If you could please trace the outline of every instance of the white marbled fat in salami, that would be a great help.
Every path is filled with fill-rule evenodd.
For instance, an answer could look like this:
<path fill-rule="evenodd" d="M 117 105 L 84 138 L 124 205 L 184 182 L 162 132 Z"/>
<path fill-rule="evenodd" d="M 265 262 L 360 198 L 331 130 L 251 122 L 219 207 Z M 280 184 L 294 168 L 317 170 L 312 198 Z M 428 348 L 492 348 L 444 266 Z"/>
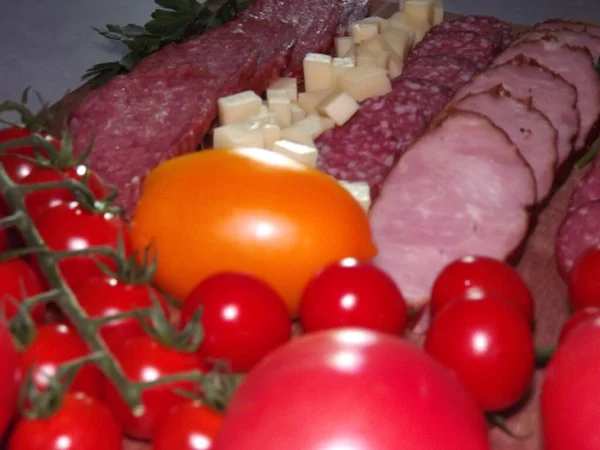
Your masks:
<path fill-rule="evenodd" d="M 595 161 L 586 169 L 586 173 L 582 177 L 577 183 L 572 193 L 569 203 L 569 209 L 575 209 L 588 203 L 600 200 L 600 158 L 596 157 Z"/>
<path fill-rule="evenodd" d="M 424 115 L 427 122 L 430 122 L 437 114 L 443 110 L 453 96 L 453 91 L 449 88 L 443 85 L 432 81 L 402 76 L 392 80 L 392 93 L 388 94 L 394 97 L 397 103 L 407 105 L 414 105 Z"/>
<path fill-rule="evenodd" d="M 467 59 L 456 56 L 432 56 L 428 57 L 422 57 L 408 61 L 404 67 L 402 73 L 403 77 L 409 77 L 432 81 L 440 84 L 454 91 L 455 91 L 469 81 L 477 71 L 476 65 Z"/>
<path fill-rule="evenodd" d="M 513 29 L 511 24 L 489 16 L 483 16 L 469 15 L 444 21 L 435 27 L 429 32 L 433 34 L 460 31 L 472 32 L 484 36 L 492 41 L 497 50 L 502 48 L 510 43 Z"/>
<path fill-rule="evenodd" d="M 460 56 L 474 63 L 479 70 L 485 68 L 496 54 L 496 48 L 490 39 L 477 33 L 458 31 L 456 32 L 449 32 L 432 34 L 415 46 L 409 56 L 409 61 L 422 57 L 439 56 Z"/>

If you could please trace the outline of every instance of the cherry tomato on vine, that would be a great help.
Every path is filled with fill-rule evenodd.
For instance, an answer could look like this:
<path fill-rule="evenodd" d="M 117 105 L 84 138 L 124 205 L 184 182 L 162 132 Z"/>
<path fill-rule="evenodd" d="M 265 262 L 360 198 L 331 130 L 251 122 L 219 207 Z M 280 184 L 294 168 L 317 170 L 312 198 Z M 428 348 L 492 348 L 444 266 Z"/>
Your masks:
<path fill-rule="evenodd" d="M 89 351 L 86 344 L 73 329 L 63 324 L 46 324 L 37 328 L 34 340 L 24 351 L 21 355 L 20 369 L 22 378 L 31 371 L 34 384 L 39 390 L 44 390 L 48 385 L 51 377 L 56 374 L 58 367 L 63 364 L 88 355 Z M 69 392 L 82 392 L 94 398 L 100 398 L 102 381 L 102 374 L 96 366 L 90 364 L 81 368 L 70 387 Z"/>
<path fill-rule="evenodd" d="M 425 350 L 454 373 L 485 411 L 497 411 L 510 407 L 523 397 L 531 383 L 535 367 L 535 352 L 532 334 L 528 325 L 521 315 L 514 309 L 501 300 L 488 298 L 478 301 L 461 300 L 454 302 L 439 313 L 433 321 L 426 337 Z"/>
<path fill-rule="evenodd" d="M 0 356 L 1 360 L 0 369 L 0 436 L 3 436 L 17 408 L 18 389 L 19 381 L 19 357 L 15 345 L 13 344 L 12 337 L 8 329 L 4 324 L 0 322 Z"/>
<path fill-rule="evenodd" d="M 190 401 L 174 408 L 171 413 L 158 427 L 153 443 L 153 450 L 169 450 L 173 449 L 184 450 L 206 450 L 210 449 L 213 440 L 221 428 L 223 421 L 223 415 L 209 408 L 198 401 Z"/>
<path fill-rule="evenodd" d="M 151 440 L 156 432 L 158 426 L 170 413 L 172 408 L 190 400 L 172 390 L 176 388 L 192 391 L 197 387 L 193 382 L 188 381 L 159 385 L 145 389 L 142 395 L 142 401 L 145 407 L 143 414 L 139 416 L 134 416 L 130 408 L 126 405 L 110 380 L 106 379 L 103 385 L 103 390 L 105 402 L 128 436 L 143 440 Z M 147 335 L 131 339 L 115 349 L 114 354 L 126 375 L 132 380 L 138 382 L 151 382 L 165 376 L 196 370 L 203 371 L 203 367 L 197 355 L 193 353 L 185 353 L 166 347 Z"/>
<path fill-rule="evenodd" d="M 600 319 L 600 308 L 588 307 L 574 312 L 573 314 L 562 327 L 561 332 L 559 338 L 559 344 L 562 344 L 573 331 L 583 323 L 591 320 Z"/>
<path fill-rule="evenodd" d="M 338 263 L 327 266 L 308 283 L 301 300 L 299 317 L 305 332 L 311 332 L 347 326 L 365 328 L 395 334 L 403 333 L 407 318 L 407 306 L 399 289 L 389 275 L 371 264 L 359 262 L 354 259 L 347 259 Z"/>
<path fill-rule="evenodd" d="M 201 322 L 205 335 L 198 354 L 205 360 L 227 360 L 233 372 L 246 372 L 268 353 L 291 339 L 291 323 L 288 311 L 281 297 L 268 284 L 249 274 L 234 272 L 224 272 L 205 279 L 184 300 L 181 318 L 182 326 L 188 323 L 199 306 L 202 306 Z"/>
<path fill-rule="evenodd" d="M 111 213 L 94 213 L 85 211 L 80 205 L 74 202 L 60 204 L 49 209 L 41 216 L 37 226 L 39 233 L 49 248 L 54 251 L 83 250 L 91 247 L 106 246 L 117 249 L 120 235 L 122 236 L 128 253 L 130 248 L 128 231 L 122 218 Z M 107 256 L 97 255 L 93 257 L 83 256 L 70 256 L 61 260 L 59 266 L 62 275 L 71 288 L 75 289 L 79 283 L 92 277 L 104 275 L 93 259 L 96 259 L 104 264 L 111 270 L 116 270 L 116 265 L 113 259 Z"/>
<path fill-rule="evenodd" d="M 31 266 L 23 259 L 16 258 L 0 262 L 0 307 L 3 308 L 7 319 L 10 320 L 18 314 L 17 305 L 29 297 L 34 296 L 43 292 L 43 285 L 38 276 Z M 40 324 L 44 319 L 45 308 L 43 304 L 38 304 L 30 312 L 35 322 Z"/>
<path fill-rule="evenodd" d="M 151 294 L 154 294 L 163 307 L 164 314 L 168 316 L 168 310 L 165 298 L 154 288 L 146 284 L 129 284 L 107 276 L 97 276 L 80 283 L 74 292 L 82 309 L 91 317 L 98 318 L 129 312 L 138 309 L 149 308 L 153 306 Z M 113 349 L 130 339 L 137 336 L 142 336 L 146 334 L 142 326 L 137 318 L 132 317 L 108 322 L 100 328 L 100 334 L 109 348 Z"/>
<path fill-rule="evenodd" d="M 451 263 L 439 274 L 433 286 L 431 298 L 431 312 L 433 317 L 450 303 L 460 299 L 466 299 L 479 300 L 490 296 L 501 300 L 518 310 L 530 325 L 534 319 L 534 305 L 532 295 L 527 285 L 516 271 L 507 264 L 499 260 L 487 257 L 475 256 L 467 256 Z"/>
<path fill-rule="evenodd" d="M 123 445 L 123 433 L 115 419 L 105 405 L 100 402 L 81 393 L 67 394 L 55 414 L 46 419 L 20 419 L 11 435 L 8 446 L 8 450 L 73 450 L 77 449 L 94 450 L 121 450 Z"/>
<path fill-rule="evenodd" d="M 586 251 L 583 255 L 579 257 L 570 273 L 568 281 L 570 302 L 575 310 L 581 309 L 587 307 L 600 307 L 600 247 L 593 247 Z"/>

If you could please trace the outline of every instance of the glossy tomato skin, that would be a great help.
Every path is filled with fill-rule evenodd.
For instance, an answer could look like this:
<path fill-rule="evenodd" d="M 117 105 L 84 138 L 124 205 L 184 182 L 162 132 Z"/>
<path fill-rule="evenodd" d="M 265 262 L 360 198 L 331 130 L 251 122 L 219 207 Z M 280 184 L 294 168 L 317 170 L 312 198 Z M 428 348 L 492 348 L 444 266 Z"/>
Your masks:
<path fill-rule="evenodd" d="M 311 332 L 343 327 L 357 327 L 395 334 L 403 334 L 407 319 L 407 307 L 400 291 L 389 275 L 373 265 L 352 259 L 347 259 L 322 269 L 308 284 L 301 300 L 299 317 L 305 332 Z"/>
<path fill-rule="evenodd" d="M 431 312 L 433 317 L 446 306 L 454 301 L 467 298 L 475 300 L 492 296 L 502 300 L 509 304 L 519 311 L 530 325 L 534 319 L 534 305 L 532 295 L 528 287 L 518 273 L 507 264 L 499 260 L 487 257 L 475 256 L 468 256 L 455 261 L 448 265 L 438 276 L 432 289 L 431 302 Z"/>
<path fill-rule="evenodd" d="M 123 443 L 123 434 L 118 424 L 105 405 L 99 401 L 79 393 L 66 395 L 60 408 L 55 414 L 48 419 L 21 419 L 17 424 L 9 440 L 8 450 L 73 450 L 77 449 L 94 450 L 121 450 Z"/>
<path fill-rule="evenodd" d="M 130 284 L 122 282 L 108 276 L 96 276 L 80 283 L 74 292 L 82 309 L 91 317 L 98 318 L 129 312 L 138 309 L 149 308 L 153 306 L 152 299 L 152 293 L 162 306 L 165 316 L 169 314 L 166 301 L 160 293 L 147 284 Z M 109 348 L 114 349 L 129 339 L 146 334 L 142 326 L 136 317 L 108 322 L 100 328 L 100 334 Z"/>
<path fill-rule="evenodd" d="M 61 204 L 49 209 L 41 216 L 37 227 L 41 236 L 49 248 L 56 251 L 77 250 L 100 246 L 107 246 L 117 249 L 120 235 L 124 238 L 126 249 L 130 248 L 128 231 L 123 219 L 110 213 L 96 214 L 85 211 L 75 202 Z M 94 276 L 99 276 L 104 274 L 91 257 L 85 256 L 72 256 L 60 260 L 59 267 L 62 275 L 72 289 L 76 289 L 78 284 Z M 103 263 L 111 270 L 116 270 L 116 265 L 113 259 L 106 256 L 95 256 L 95 258 Z"/>
<path fill-rule="evenodd" d="M 82 182 L 87 173 L 88 180 L 88 187 L 94 195 L 97 200 L 104 198 L 107 193 L 102 181 L 96 173 L 90 170 L 85 165 L 79 165 L 74 167 L 60 171 L 53 168 L 39 167 L 33 169 L 29 175 L 22 180 L 22 184 L 32 184 L 56 182 L 71 179 Z M 40 216 L 49 208 L 53 207 L 61 203 L 70 202 L 76 200 L 75 195 L 67 188 L 53 188 L 28 193 L 25 197 L 25 206 L 30 217 L 35 221 L 39 220 Z"/>
<path fill-rule="evenodd" d="M 3 436 L 17 408 L 18 391 L 19 383 L 19 356 L 13 343 L 11 335 L 6 327 L 0 322 L 0 357 L 2 362 L 0 365 L 0 436 Z"/>
<path fill-rule="evenodd" d="M 160 377 L 188 371 L 205 369 L 196 354 L 182 353 L 164 346 L 147 335 L 130 339 L 122 345 L 116 348 L 114 353 L 124 372 L 131 380 L 141 382 L 153 381 Z M 124 403 L 119 394 L 109 380 L 105 380 L 103 386 L 104 399 L 112 413 L 121 425 L 128 436 L 142 440 L 151 440 L 156 432 L 158 426 L 170 413 L 172 408 L 189 400 L 184 397 L 173 392 L 173 387 L 191 391 L 195 388 L 194 384 L 189 382 L 180 382 L 167 385 L 161 385 L 146 389 L 142 395 L 142 401 L 145 407 L 144 413 L 140 417 L 135 417 L 128 406 Z"/>
<path fill-rule="evenodd" d="M 591 320 L 600 319 L 600 308 L 591 307 L 587 307 L 576 311 L 572 315 L 563 326 L 559 338 L 559 344 L 562 344 L 574 330 L 582 324 Z"/>
<path fill-rule="evenodd" d="M 43 284 L 34 270 L 25 260 L 17 258 L 0 262 L 0 303 L 6 314 L 8 321 L 17 315 L 17 306 L 12 300 L 18 304 L 27 298 L 37 295 L 43 292 Z M 42 323 L 44 319 L 45 309 L 44 305 L 40 304 L 31 309 L 32 317 L 36 323 Z"/>
<path fill-rule="evenodd" d="M 0 162 L 10 178 L 19 184 L 36 168 L 40 165 L 22 158 L 18 156 L 24 156 L 28 158 L 36 158 L 34 148 L 26 146 L 10 149 L 0 154 Z M 0 142 L 4 143 L 11 140 L 23 138 L 31 136 L 31 131 L 22 127 L 16 126 L 0 130 Z M 47 139 L 58 151 L 60 148 L 60 141 L 50 135 L 44 133 L 39 133 Z M 41 156 L 46 156 L 46 151 L 42 148 L 37 149 Z"/>
<path fill-rule="evenodd" d="M 513 405 L 524 396 L 530 386 L 535 368 L 535 352 L 532 334 L 527 323 L 519 313 L 501 300 L 488 298 L 480 301 L 461 300 L 448 305 L 434 320 L 428 332 L 425 344 L 425 348 L 428 353 L 451 370 L 486 411 L 496 411 L 505 409 Z"/>
<path fill-rule="evenodd" d="M 270 354 L 250 372 L 232 398 L 221 431 L 214 440 L 212 450 L 272 450 L 291 449 L 314 450 L 344 448 L 355 450 L 428 450 L 433 449 L 456 450 L 490 450 L 487 426 L 480 410 L 458 381 L 420 349 L 402 339 L 386 334 L 360 329 L 347 328 L 314 333 L 301 336 Z"/>
<path fill-rule="evenodd" d="M 73 329 L 63 324 L 48 324 L 38 327 L 34 340 L 24 351 L 21 355 L 20 368 L 22 378 L 31 370 L 35 386 L 41 391 L 49 385 L 49 378 L 55 374 L 58 366 L 89 354 L 88 347 Z M 75 378 L 69 390 L 71 392 L 82 392 L 91 397 L 100 398 L 101 393 L 102 375 L 99 369 L 93 365 L 85 365 Z"/>
<path fill-rule="evenodd" d="M 600 441 L 600 391 L 597 386 L 600 375 L 600 323 L 595 319 L 578 326 L 557 350 L 546 369 L 543 379 L 540 405 L 544 446 L 544 450 L 562 450 L 566 449 L 589 450 L 596 450 Z"/>
<path fill-rule="evenodd" d="M 172 412 L 159 426 L 153 442 L 153 450 L 170 450 L 174 449 L 183 450 L 209 450 L 213 440 L 221 428 L 223 421 L 223 415 L 207 407 L 200 402 L 196 401 L 192 401 L 175 407 Z"/>
<path fill-rule="evenodd" d="M 569 275 L 568 283 L 569 289 L 569 296 L 572 307 L 576 310 L 588 307 L 600 307 L 600 247 L 593 247 L 587 251 L 580 257 L 579 257 Z"/>
<path fill-rule="evenodd" d="M 225 272 L 208 278 L 202 282 L 186 297 L 182 311 L 182 325 L 187 324 L 197 309 L 202 306 L 201 321 L 205 335 L 198 353 L 207 363 L 211 360 L 227 360 L 233 372 L 247 372 L 268 353 L 291 339 L 291 322 L 283 300 L 268 284 L 248 274 L 233 272 Z"/>

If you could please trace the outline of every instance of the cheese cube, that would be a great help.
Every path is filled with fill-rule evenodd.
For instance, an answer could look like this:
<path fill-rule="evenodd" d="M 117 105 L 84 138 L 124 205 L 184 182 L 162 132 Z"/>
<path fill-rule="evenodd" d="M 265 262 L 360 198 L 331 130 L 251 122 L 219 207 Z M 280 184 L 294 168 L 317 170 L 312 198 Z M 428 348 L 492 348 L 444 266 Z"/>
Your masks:
<path fill-rule="evenodd" d="M 336 125 L 335 121 L 332 119 L 328 117 L 322 117 L 322 116 L 318 118 L 320 118 L 321 126 L 321 134 L 326 131 L 335 127 Z"/>
<path fill-rule="evenodd" d="M 356 51 L 357 45 L 353 45 L 348 52 L 344 55 L 341 57 L 348 58 L 356 58 Z"/>
<path fill-rule="evenodd" d="M 325 116 L 330 118 L 338 125 L 343 125 L 359 110 L 359 103 L 349 94 L 345 92 L 339 92 L 331 95 L 318 105 L 317 110 Z"/>
<path fill-rule="evenodd" d="M 359 102 L 371 97 L 387 94 L 392 91 L 391 83 L 388 77 L 386 70 L 378 67 L 356 67 L 349 70 L 338 78 L 338 83 L 341 90 L 350 94 Z"/>
<path fill-rule="evenodd" d="M 277 119 L 275 114 L 271 112 L 267 113 L 269 114 L 261 115 L 254 116 L 249 119 L 245 121 L 245 126 L 250 130 L 258 130 L 262 128 L 267 125 L 277 125 Z"/>
<path fill-rule="evenodd" d="M 363 53 L 365 54 L 358 55 L 357 58 L 357 66 L 360 67 L 377 67 L 377 63 L 376 56 L 372 54 L 368 53 Z"/>
<path fill-rule="evenodd" d="M 434 22 L 434 16 L 435 0 L 405 0 L 403 11 L 408 23 L 427 23 L 430 27 Z"/>
<path fill-rule="evenodd" d="M 335 47 L 335 53 L 337 57 L 342 57 L 348 53 L 354 45 L 353 37 L 349 36 L 342 36 L 340 37 L 336 37 L 334 41 Z"/>
<path fill-rule="evenodd" d="M 383 52 L 381 53 L 375 57 L 375 63 L 376 67 L 379 67 L 387 70 L 388 66 L 389 56 L 390 58 L 390 53 L 388 52 Z"/>
<path fill-rule="evenodd" d="M 292 123 L 295 123 L 300 120 L 306 117 L 307 114 L 305 110 L 297 104 L 295 103 L 291 104 Z"/>
<path fill-rule="evenodd" d="M 388 63 L 387 67 L 388 77 L 392 80 L 396 78 L 402 74 L 404 64 L 402 59 L 394 55 L 390 55 L 390 58 L 388 59 Z"/>
<path fill-rule="evenodd" d="M 400 59 L 404 60 L 407 58 L 412 46 L 415 33 L 407 30 L 408 29 L 389 28 L 382 36 L 389 45 L 392 50 Z"/>
<path fill-rule="evenodd" d="M 249 129 L 243 124 L 233 124 L 229 125 L 226 125 L 215 128 L 213 132 L 213 148 L 238 148 L 247 147 L 264 148 L 264 140 L 262 132 L 258 129 L 254 130 Z"/>
<path fill-rule="evenodd" d="M 379 26 L 377 23 L 366 21 L 362 20 L 354 23 L 349 26 L 349 34 L 352 38 L 355 44 L 358 44 L 372 37 L 376 36 L 379 32 Z"/>
<path fill-rule="evenodd" d="M 318 90 L 320 91 L 308 92 L 300 93 L 298 97 L 298 105 L 305 110 L 306 113 L 309 114 L 315 112 L 317 105 L 335 90 L 333 89 Z"/>
<path fill-rule="evenodd" d="M 219 98 L 218 101 L 219 120 L 221 125 L 226 125 L 238 123 L 242 123 L 251 117 L 260 113 L 262 104 L 262 99 L 255 93 L 249 90 L 225 97 Z"/>
<path fill-rule="evenodd" d="M 316 114 L 308 114 L 307 117 L 295 123 L 292 127 L 300 128 L 308 133 L 313 140 L 326 130 L 327 123 L 323 122 L 323 118 Z"/>
<path fill-rule="evenodd" d="M 433 25 L 439 25 L 444 19 L 444 9 L 443 0 L 437 0 L 434 8 L 434 12 Z"/>
<path fill-rule="evenodd" d="M 377 36 L 369 39 L 360 44 L 357 50 L 357 54 L 368 52 L 374 55 L 378 55 L 384 52 L 394 52 L 394 50 L 391 46 L 386 38 L 382 34 Z"/>
<path fill-rule="evenodd" d="M 281 129 L 281 133 L 280 135 L 281 139 L 316 148 L 313 138 L 310 134 L 304 127 L 300 126 L 296 126 L 297 123 L 291 126 Z"/>
<path fill-rule="evenodd" d="M 264 147 L 265 149 L 272 150 L 275 142 L 281 138 L 281 128 L 276 125 L 267 124 L 261 129 L 262 135 L 263 133 Z"/>
<path fill-rule="evenodd" d="M 334 82 L 336 89 L 338 84 L 338 77 L 349 69 L 349 68 L 356 67 L 356 58 L 333 58 L 333 70 Z"/>
<path fill-rule="evenodd" d="M 277 120 L 277 124 L 282 127 L 290 126 L 292 122 L 291 101 L 287 95 L 283 97 L 272 97 L 268 102 L 270 111 L 275 114 Z"/>
<path fill-rule="evenodd" d="M 295 142 L 284 140 L 279 140 L 274 143 L 273 150 L 275 152 L 287 156 L 296 161 L 311 167 L 315 167 L 317 162 L 318 154 L 316 148 L 310 146 L 299 144 Z"/>
<path fill-rule="evenodd" d="M 379 33 L 383 33 L 388 27 L 389 29 L 389 21 L 386 19 L 382 17 L 376 16 L 371 16 L 361 20 L 362 23 L 373 23 L 377 24 Z"/>
<path fill-rule="evenodd" d="M 431 27 L 429 23 L 425 22 L 418 22 L 413 20 L 409 17 L 405 16 L 404 12 L 398 12 L 393 15 L 389 19 L 391 27 L 401 29 L 407 30 L 413 33 L 414 36 L 413 41 L 413 45 L 421 41 L 424 37 Z"/>
<path fill-rule="evenodd" d="M 269 90 L 281 91 L 282 90 L 287 91 L 289 97 L 292 102 L 297 101 L 298 93 L 298 89 L 297 82 L 296 78 L 290 77 L 282 77 L 273 82 L 268 88 L 267 93 L 267 97 Z"/>
<path fill-rule="evenodd" d="M 346 189 L 355 199 L 363 208 L 366 212 L 370 209 L 371 203 L 371 196 L 369 184 L 365 182 L 357 182 L 339 181 L 340 185 Z"/>
<path fill-rule="evenodd" d="M 308 53 L 303 60 L 304 82 L 306 92 L 312 92 L 332 88 L 333 84 L 332 57 L 329 55 L 314 53 Z"/>

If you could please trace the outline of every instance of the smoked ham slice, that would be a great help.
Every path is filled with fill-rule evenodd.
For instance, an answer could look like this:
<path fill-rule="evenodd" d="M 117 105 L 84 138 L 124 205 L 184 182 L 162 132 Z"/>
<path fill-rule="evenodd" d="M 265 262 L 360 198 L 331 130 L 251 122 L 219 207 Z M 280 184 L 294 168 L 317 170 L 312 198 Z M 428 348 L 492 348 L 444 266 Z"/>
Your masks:
<path fill-rule="evenodd" d="M 597 61 L 600 57 L 600 38 L 592 35 L 584 31 L 576 31 L 564 29 L 558 30 L 536 30 L 523 33 L 514 43 L 529 40 L 537 40 L 549 36 L 556 38 L 560 42 L 574 46 L 583 47 L 590 51 L 594 61 Z"/>
<path fill-rule="evenodd" d="M 370 218 L 374 237 L 379 253 L 374 262 L 393 277 L 411 307 L 419 308 L 427 303 L 434 280 L 440 271 L 450 262 L 465 255 L 477 254 L 504 259 L 520 244 L 527 231 L 529 218 L 527 208 L 535 202 L 535 181 L 531 170 L 507 135 L 484 116 L 474 113 L 452 110 L 442 118 L 403 155 L 388 176 L 377 201 L 372 208 Z"/>
<path fill-rule="evenodd" d="M 600 28 L 595 24 L 582 21 L 574 20 L 569 20 L 556 18 L 544 21 L 537 24 L 533 27 L 536 30 L 548 30 L 567 29 L 580 32 L 583 31 L 588 33 L 594 36 L 600 37 Z"/>

